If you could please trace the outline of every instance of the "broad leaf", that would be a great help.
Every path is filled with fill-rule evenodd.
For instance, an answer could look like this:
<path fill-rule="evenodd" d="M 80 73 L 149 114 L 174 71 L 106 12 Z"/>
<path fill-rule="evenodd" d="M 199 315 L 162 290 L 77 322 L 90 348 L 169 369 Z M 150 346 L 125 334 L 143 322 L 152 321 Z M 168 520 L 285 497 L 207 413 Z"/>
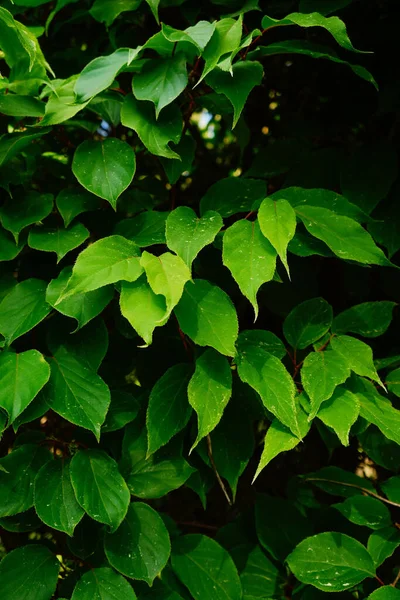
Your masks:
<path fill-rule="evenodd" d="M 78 503 L 72 486 L 70 474 L 70 460 L 62 458 L 50 461 L 42 467 L 36 477 L 35 482 L 34 502 L 36 511 L 40 519 L 47 525 L 52 528 L 66 533 L 72 537 L 75 528 L 82 518 L 84 514 L 84 510 Z"/>
<path fill-rule="evenodd" d="M 6 163 L 19 153 L 22 149 L 31 144 L 33 140 L 39 138 L 48 133 L 52 129 L 46 128 L 39 132 L 30 130 L 16 133 L 5 134 L 0 137 L 0 167 Z M 2 41 L 4 44 L 4 39 Z"/>
<path fill-rule="evenodd" d="M 25 227 L 41 221 L 50 214 L 53 208 L 53 196 L 50 194 L 39 194 L 36 192 L 30 192 L 22 198 L 11 198 L 4 203 L 0 210 L 0 219 L 3 227 L 12 233 L 18 245 L 19 234 Z"/>
<path fill-rule="evenodd" d="M 4 228 L 0 227 L 0 262 L 5 261 L 10 261 L 14 259 L 21 251 L 25 244 L 20 241 L 17 245 L 11 233 L 7 232 Z"/>
<path fill-rule="evenodd" d="M 395 409 L 388 400 L 376 392 L 375 388 L 368 385 L 364 385 L 364 389 L 357 392 L 357 396 L 360 402 L 360 415 L 369 422 L 377 426 L 380 430 L 388 439 L 392 440 L 400 445 L 400 411 Z"/>
<path fill-rule="evenodd" d="M 89 12 L 97 21 L 104 22 L 108 28 L 120 14 L 124 12 L 136 10 L 141 4 L 141 0 L 96 0 Z M 124 49 L 120 49 L 114 53 L 114 55 L 119 52 L 126 50 Z M 116 63 L 113 68 L 117 68 L 118 64 L 115 58 Z M 110 58 L 113 54 L 108 57 L 103 58 Z M 110 73 L 111 75 L 111 68 Z"/>
<path fill-rule="evenodd" d="M 105 422 L 102 426 L 102 432 L 109 432 L 121 429 L 127 424 L 135 419 L 140 410 L 140 397 L 139 399 L 132 394 L 121 390 L 113 390 L 111 393 L 111 403 L 107 413 Z"/>
<path fill-rule="evenodd" d="M 331 326 L 333 317 L 332 307 L 322 298 L 315 298 L 301 303 L 294 308 L 285 319 L 283 326 L 284 335 L 291 346 L 295 349 L 303 349 L 315 342 L 325 335 Z"/>
<path fill-rule="evenodd" d="M 123 282 L 121 287 L 120 306 L 122 315 L 128 320 L 130 324 L 143 339 L 147 346 L 151 344 L 154 329 L 165 324 L 168 319 L 166 300 L 164 296 L 156 295 L 146 280 L 145 275 L 142 275 L 138 280 L 132 283 Z"/>
<path fill-rule="evenodd" d="M 350 369 L 358 375 L 369 378 L 376 382 L 384 388 L 373 363 L 373 356 L 371 347 L 359 340 L 350 336 L 342 335 L 341 336 L 333 337 L 331 341 L 331 348 L 344 359 Z"/>
<path fill-rule="evenodd" d="M 375 568 L 371 557 L 364 546 L 354 539 L 344 534 L 328 531 L 303 540 L 290 555 L 287 560 L 289 567 L 299 581 L 313 586 L 324 591 L 339 592 L 349 589 L 369 577 L 375 577 Z"/>
<path fill-rule="evenodd" d="M 386 383 L 389 390 L 397 396 L 400 397 L 400 368 L 399 368 L 392 371 L 387 375 L 385 383 Z"/>
<path fill-rule="evenodd" d="M 259 546 L 257 546 L 249 553 L 244 570 L 239 573 L 245 599 L 266 598 L 273 597 L 280 593 L 280 589 L 282 585 L 283 581 L 277 568 L 273 562 L 268 559 Z"/>
<path fill-rule="evenodd" d="M 112 532 L 116 530 L 125 518 L 130 501 L 130 495 L 128 487 L 118 470 L 117 463 L 102 450 L 90 449 L 77 452 L 71 462 L 71 480 L 78 502 L 90 517 L 102 523 L 109 525 Z"/>
<path fill-rule="evenodd" d="M 68 297 L 74 295 L 88 292 L 122 280 L 130 282 L 136 281 L 143 271 L 140 262 L 140 251 L 137 245 L 120 236 L 114 235 L 99 240 L 93 243 L 80 253 L 72 271 L 72 275 L 64 291 L 57 301 L 56 306 Z"/>
<path fill-rule="evenodd" d="M 47 382 L 50 376 L 50 369 L 42 354 L 36 350 L 29 350 L 21 353 L 5 352 L 4 350 L 0 355 L 0 405 L 8 414 L 8 425 L 11 425 L 20 413 L 22 413 Z"/>
<path fill-rule="evenodd" d="M 224 179 L 220 179 L 209 188 L 199 204 L 202 217 L 210 210 L 218 212 L 223 218 L 242 212 L 252 211 L 254 206 L 261 202 L 266 193 L 266 186 L 264 181 L 255 179 L 249 179 L 234 177 L 229 177 Z"/>
<path fill-rule="evenodd" d="M 294 210 L 287 201 L 283 199 L 276 201 L 266 198 L 262 202 L 258 212 L 258 220 L 262 233 L 274 247 L 284 265 L 289 277 L 290 277 L 289 269 L 287 261 L 287 246 L 295 234 L 296 226 L 296 216 Z"/>
<path fill-rule="evenodd" d="M 136 502 L 131 504 L 125 519 L 115 533 L 106 533 L 104 546 L 106 555 L 109 562 L 116 570 L 130 578 L 143 580 L 151 585 L 156 577 L 165 566 L 169 558 L 171 549 L 168 532 L 160 516 L 149 506 L 142 503 Z"/>
<path fill-rule="evenodd" d="M 43 119 L 37 124 L 38 126 L 57 125 L 65 122 L 72 118 L 78 113 L 85 108 L 88 103 L 88 100 L 84 103 L 76 103 L 76 99 L 74 93 L 74 87 L 77 77 L 73 76 L 63 81 L 54 89 L 53 93 L 51 93 L 47 101 L 45 115 Z"/>
<path fill-rule="evenodd" d="M 150 394 L 146 423 L 148 435 L 148 455 L 152 454 L 161 447 L 165 445 L 173 436 L 185 427 L 190 417 L 191 409 L 188 399 L 187 388 L 189 380 L 192 375 L 192 366 L 185 364 L 177 364 L 172 367 L 157 381 Z"/>
<path fill-rule="evenodd" d="M 377 530 L 391 525 L 391 516 L 388 508 L 383 503 L 376 499 L 369 496 L 363 496 L 359 495 L 348 498 L 343 502 L 333 505 L 343 516 L 353 523 L 371 528 L 372 529 Z"/>
<path fill-rule="evenodd" d="M 332 332 L 337 334 L 350 333 L 358 334 L 364 337 L 373 338 L 380 336 L 387 330 L 392 320 L 392 312 L 397 303 L 386 301 L 378 302 L 366 302 L 352 307 L 342 312 L 335 317 L 332 326 Z"/>
<path fill-rule="evenodd" d="M 51 306 L 45 301 L 46 285 L 44 281 L 37 279 L 27 279 L 14 287 L 4 298 L 0 304 L 0 333 L 5 337 L 7 344 L 10 344 L 16 339 L 29 331 L 33 328 L 45 318 L 51 310 Z"/>
<path fill-rule="evenodd" d="M 360 410 L 360 405 L 356 395 L 344 388 L 336 388 L 330 399 L 323 403 L 317 414 L 318 418 L 326 425 L 332 428 L 338 436 L 343 446 L 349 446 L 349 436 L 350 430 L 358 418 Z"/>
<path fill-rule="evenodd" d="M 242 32 L 242 18 L 235 20 L 231 18 L 224 18 L 217 22 L 214 32 L 203 53 L 203 57 L 205 64 L 201 77 L 198 82 L 199 83 L 217 66 L 221 58 L 229 53 L 233 56 L 239 48 Z"/>
<path fill-rule="evenodd" d="M 148 210 L 132 218 L 120 221 L 114 231 L 115 234 L 122 236 L 130 240 L 140 247 L 145 247 L 157 244 L 165 244 L 165 234 L 166 220 L 168 216 L 169 212 L 153 211 Z"/>
<path fill-rule="evenodd" d="M 137 597 L 133 589 L 126 579 L 111 569 L 106 567 L 88 570 L 79 580 L 75 587 L 71 600 L 135 600 Z"/>
<path fill-rule="evenodd" d="M 223 355 L 232 356 L 236 353 L 234 345 L 238 334 L 238 324 L 236 311 L 228 295 L 218 287 L 211 284 L 205 280 L 197 279 L 186 284 L 181 300 L 175 309 L 175 313 L 182 331 L 186 334 L 197 344 L 201 346 L 211 346 Z"/>
<path fill-rule="evenodd" d="M 372 600 L 400 600 L 400 590 L 392 585 L 386 585 L 388 586 L 383 586 L 375 590 L 368 598 Z"/>
<path fill-rule="evenodd" d="M 179 155 L 168 146 L 170 142 L 177 144 L 181 138 L 182 132 L 182 117 L 177 105 L 172 105 L 165 109 L 157 120 L 154 114 L 154 109 L 150 103 L 137 101 L 132 94 L 125 98 L 121 113 L 121 120 L 123 125 L 136 131 L 140 139 L 150 153 L 167 158 L 176 159 L 180 159 Z"/>
<path fill-rule="evenodd" d="M 80 144 L 75 152 L 72 165 L 72 170 L 79 183 L 90 192 L 108 201 L 115 210 L 118 198 L 125 189 L 130 185 L 136 170 L 136 159 L 133 150 L 127 143 L 115 138 L 105 140 L 101 143 L 87 140 Z"/>
<path fill-rule="evenodd" d="M 212 23 L 203 20 L 196 23 L 196 25 L 189 27 L 183 31 L 176 29 L 163 23 L 161 24 L 164 37 L 171 42 L 175 43 L 182 42 L 188 42 L 195 45 L 198 50 L 202 52 L 210 39 L 215 29 L 216 22 Z"/>
<path fill-rule="evenodd" d="M 182 137 L 178 144 L 174 144 L 173 149 L 179 156 L 180 160 L 160 157 L 160 161 L 170 184 L 172 185 L 176 184 L 182 175 L 186 176 L 188 172 L 192 171 L 196 150 L 196 142 L 190 133 L 186 132 Z"/>
<path fill-rule="evenodd" d="M 55 354 L 51 362 L 51 374 L 50 379 L 44 390 L 45 399 L 49 407 L 70 422 L 93 432 L 97 439 L 100 437 L 100 428 L 104 421 L 110 402 L 110 395 L 109 388 L 97 374 L 79 361 L 73 354 L 68 352 L 65 348 L 61 347 Z"/>
<path fill-rule="evenodd" d="M 57 585 L 60 568 L 60 564 L 55 555 L 46 546 L 39 544 L 29 544 L 15 549 L 6 555 L 2 560 L 0 564 L 0 583 L 3 600 L 15 600 L 19 598 L 26 600 L 46 600 L 52 597 Z"/>
<path fill-rule="evenodd" d="M 217 234 L 223 226 L 223 222 L 221 217 L 216 211 L 207 211 L 200 219 L 190 207 L 183 206 L 177 208 L 169 214 L 166 223 L 166 240 L 168 248 L 182 258 L 189 268 L 191 268 L 193 261 L 202 249 L 213 242 Z"/>
<path fill-rule="evenodd" d="M 251 303 L 254 309 L 256 321 L 258 315 L 257 292 L 262 284 L 272 280 L 275 272 L 276 264 L 276 252 L 271 244 L 261 232 L 258 222 L 251 222 L 244 219 L 238 221 L 228 228 L 223 237 L 223 262 L 229 269 L 243 294 Z"/>
<path fill-rule="evenodd" d="M 0 111 L 3 115 L 22 117 L 40 117 L 44 115 L 45 107 L 44 103 L 30 96 L 11 94 L 0 96 Z"/>
<path fill-rule="evenodd" d="M 211 349 L 207 349 L 196 361 L 196 369 L 189 383 L 187 391 L 189 403 L 197 413 L 198 423 L 198 433 L 192 449 L 198 444 L 200 440 L 212 431 L 218 424 L 221 419 L 224 410 L 231 396 L 232 390 L 232 375 L 229 363 L 225 357 Z"/>
<path fill-rule="evenodd" d="M 282 341 L 276 335 L 269 331 L 261 330 L 247 330 L 240 333 L 236 344 L 239 354 L 245 353 L 248 348 L 251 350 L 252 346 L 257 346 L 261 349 L 273 355 L 279 359 L 283 359 L 287 353 L 286 349 Z"/>
<path fill-rule="evenodd" d="M 373 532 L 368 539 L 368 546 L 367 544 L 368 551 L 373 559 L 376 567 L 380 566 L 386 559 L 390 557 L 393 553 L 400 545 L 400 531 L 392 526 L 390 527 L 386 527 Z"/>
<path fill-rule="evenodd" d="M 58 262 L 69 252 L 82 244 L 89 236 L 89 231 L 80 223 L 76 223 L 67 229 L 61 228 L 56 229 L 44 228 L 36 228 L 30 231 L 28 239 L 28 245 L 32 248 L 48 252 L 55 252 L 57 256 Z"/>
<path fill-rule="evenodd" d="M 228 552 L 214 540 L 203 535 L 187 535 L 177 539 L 173 544 L 172 557 L 172 567 L 177 576 L 188 589 L 195 600 L 201 600 L 211 597 L 216 600 L 242 600 L 242 588 L 238 573 L 234 563 Z"/>
<path fill-rule="evenodd" d="M 56 206 L 63 219 L 65 227 L 68 227 L 75 217 L 84 212 L 93 211 L 99 208 L 100 202 L 97 197 L 87 192 L 81 188 L 67 188 L 60 191 L 56 198 Z"/>
<path fill-rule="evenodd" d="M 166 301 L 166 307 L 167 311 L 165 317 L 168 317 L 180 300 L 186 283 L 191 279 L 190 270 L 181 258 L 169 252 L 156 256 L 144 251 L 141 258 L 140 264 L 144 268 L 148 282 L 154 294 L 164 296 Z"/>

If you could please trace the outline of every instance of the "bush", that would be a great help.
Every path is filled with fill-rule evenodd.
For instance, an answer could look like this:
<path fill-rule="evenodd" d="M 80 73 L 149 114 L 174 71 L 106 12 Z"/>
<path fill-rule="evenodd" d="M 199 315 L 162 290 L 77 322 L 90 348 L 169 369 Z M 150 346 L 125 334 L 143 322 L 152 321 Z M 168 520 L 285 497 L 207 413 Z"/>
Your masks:
<path fill-rule="evenodd" d="M 399 253 L 400 241 L 397 164 L 399 86 L 387 66 L 395 49 L 397 18 L 389 0 L 375 4 L 346 0 L 120 0 L 5 0 L 0 9 L 0 46 L 2 50 L 0 168 L 0 429 L 2 433 L 0 467 L 0 584 L 2 600 L 143 600 L 193 600 L 319 599 L 321 592 L 339 592 L 348 599 L 396 600 L 399 567 L 400 437 Z"/>

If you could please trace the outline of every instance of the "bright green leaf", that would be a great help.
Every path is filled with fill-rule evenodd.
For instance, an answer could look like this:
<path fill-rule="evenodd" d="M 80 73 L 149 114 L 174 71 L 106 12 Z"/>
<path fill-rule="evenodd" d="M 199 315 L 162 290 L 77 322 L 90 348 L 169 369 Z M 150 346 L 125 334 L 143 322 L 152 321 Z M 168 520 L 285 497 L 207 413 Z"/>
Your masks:
<path fill-rule="evenodd" d="M 332 428 L 338 436 L 343 446 L 349 446 L 349 436 L 350 430 L 358 418 L 360 410 L 360 404 L 355 394 L 343 388 L 336 388 L 331 397 L 322 405 L 317 414 L 318 418 L 326 425 Z"/>
<path fill-rule="evenodd" d="M 287 246 L 295 234 L 296 226 L 296 216 L 294 210 L 287 201 L 283 199 L 276 201 L 266 198 L 262 202 L 258 212 L 258 220 L 262 233 L 274 247 L 284 265 L 289 277 L 290 277 L 289 269 L 287 261 Z"/>
<path fill-rule="evenodd" d="M 333 337 L 331 341 L 331 348 L 347 362 L 348 367 L 358 375 L 369 378 L 376 382 L 384 387 L 378 375 L 373 362 L 373 356 L 371 347 L 359 340 L 350 336 L 342 335 L 341 336 Z"/>
<path fill-rule="evenodd" d="M 166 306 L 167 312 L 164 318 L 169 317 L 172 311 L 181 299 L 185 285 L 191 278 L 190 270 L 181 258 L 169 252 L 165 252 L 164 254 L 157 256 L 144 251 L 139 264 L 144 268 L 148 282 L 154 294 L 164 296 L 166 301 Z"/>
<path fill-rule="evenodd" d="M 397 396 L 400 397 L 400 368 L 393 371 L 392 371 L 387 375 L 385 383 L 386 383 L 389 390 Z"/>
<path fill-rule="evenodd" d="M 235 20 L 231 18 L 224 18 L 217 22 L 214 32 L 203 53 L 203 57 L 205 64 L 202 75 L 198 82 L 199 83 L 215 68 L 222 57 L 229 53 L 233 53 L 239 49 L 242 32 L 242 18 Z"/>

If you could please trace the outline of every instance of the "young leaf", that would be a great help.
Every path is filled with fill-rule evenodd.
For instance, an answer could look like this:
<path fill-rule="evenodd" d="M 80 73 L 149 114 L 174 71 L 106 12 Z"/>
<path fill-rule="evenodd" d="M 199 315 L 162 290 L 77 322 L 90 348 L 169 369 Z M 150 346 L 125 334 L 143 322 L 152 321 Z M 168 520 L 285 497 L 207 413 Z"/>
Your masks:
<path fill-rule="evenodd" d="M 53 279 L 48 286 L 46 292 L 46 301 L 61 314 L 76 319 L 78 323 L 76 331 L 80 329 L 104 310 L 114 296 L 114 289 L 112 285 L 108 285 L 93 291 L 75 294 L 59 302 L 59 298 L 63 296 L 66 289 L 72 273 L 72 267 L 65 267 L 61 272 L 57 279 Z"/>
<path fill-rule="evenodd" d="M 351 497 L 340 503 L 333 505 L 340 513 L 350 521 L 355 524 L 365 526 L 375 530 L 390 526 L 392 522 L 390 513 L 388 509 L 383 503 L 376 499 L 369 496 L 362 496 L 361 495 Z"/>
<path fill-rule="evenodd" d="M 88 292 L 122 280 L 130 282 L 136 281 L 143 271 L 140 262 L 140 251 L 137 245 L 120 236 L 113 235 L 96 241 L 79 254 L 78 258 L 73 268 L 72 275 L 64 291 L 57 301 L 56 306 L 70 296 Z"/>
<path fill-rule="evenodd" d="M 16 339 L 29 331 L 44 319 L 50 311 L 52 307 L 45 301 L 46 285 L 44 281 L 37 279 L 27 279 L 14 287 L 4 298 L 0 304 L 0 332 L 6 339 L 8 346 Z"/>
<path fill-rule="evenodd" d="M 164 325 L 168 319 L 166 300 L 164 296 L 156 295 L 146 280 L 145 275 L 142 275 L 138 280 L 132 283 L 123 282 L 121 287 L 120 304 L 121 314 L 128 320 L 130 324 L 143 339 L 147 345 L 151 345 L 154 328 Z"/>
<path fill-rule="evenodd" d="M 117 571 L 133 579 L 143 580 L 150 585 L 165 566 L 170 556 L 171 548 L 168 532 L 160 516 L 149 506 L 136 501 L 130 505 L 125 519 L 115 533 L 106 533 L 104 547 L 108 561 Z"/>
<path fill-rule="evenodd" d="M 234 64 L 232 68 L 232 73 L 228 73 L 216 68 L 207 76 L 206 83 L 218 93 L 223 93 L 230 101 L 234 109 L 234 114 L 232 128 L 235 128 L 239 119 L 248 97 L 254 87 L 260 85 L 263 75 L 263 67 L 259 62 L 241 61 Z"/>
<path fill-rule="evenodd" d="M 204 247 L 213 242 L 217 234 L 223 226 L 223 222 L 221 217 L 216 211 L 207 211 L 200 219 L 190 207 L 183 206 L 177 208 L 169 214 L 166 223 L 166 240 L 168 248 L 181 257 L 190 269 L 194 260 L 198 254 Z"/>
<path fill-rule="evenodd" d="M 175 313 L 182 331 L 186 334 L 197 344 L 201 346 L 210 346 L 226 356 L 234 356 L 235 352 L 234 346 L 238 333 L 238 323 L 236 311 L 229 297 L 218 287 L 211 284 L 205 280 L 197 279 L 186 284 L 181 300 L 175 309 Z"/>
<path fill-rule="evenodd" d="M 54 229 L 46 228 L 36 228 L 30 231 L 28 238 L 28 245 L 32 248 L 48 252 L 55 252 L 57 255 L 58 262 L 69 252 L 82 244 L 89 236 L 89 231 L 80 223 L 76 223 L 67 229 L 61 228 Z"/>
<path fill-rule="evenodd" d="M 323 241 L 337 256 L 343 260 L 351 260 L 365 264 L 373 264 L 385 266 L 392 266 L 390 262 L 386 257 L 381 249 L 376 246 L 370 234 L 358 223 L 349 217 L 338 215 L 329 209 L 311 206 L 302 206 L 296 208 L 296 213 L 300 218 L 311 235 Z"/>
<path fill-rule="evenodd" d="M 338 436 L 343 446 L 349 446 L 349 436 L 350 430 L 358 418 L 360 410 L 360 404 L 355 394 L 343 388 L 336 388 L 330 399 L 323 403 L 317 414 L 318 418 L 326 425 L 332 428 Z"/>
<path fill-rule="evenodd" d="M 376 382 L 384 388 L 383 384 L 379 377 L 373 362 L 373 355 L 370 346 L 350 336 L 342 335 L 341 336 L 333 337 L 331 341 L 332 349 L 344 359 L 347 363 L 348 367 L 358 375 L 369 378 Z"/>
<path fill-rule="evenodd" d="M 102 450 L 94 449 L 78 451 L 73 457 L 71 463 L 71 479 L 77 500 L 82 507 L 91 518 L 110 526 L 110 531 L 114 532 L 120 526 L 126 515 L 130 502 L 130 492 L 118 469 L 117 463 Z"/>
<path fill-rule="evenodd" d="M 215 29 L 216 22 L 211 23 L 203 20 L 196 23 L 196 25 L 189 27 L 183 31 L 176 29 L 163 23 L 161 24 L 164 37 L 172 43 L 187 42 L 194 44 L 201 54 L 202 52 L 209 41 Z"/>
<path fill-rule="evenodd" d="M 90 192 L 108 201 L 115 211 L 118 197 L 130 184 L 136 171 L 136 158 L 133 150 L 127 143 L 116 138 L 112 138 L 99 142 L 87 140 L 80 144 L 75 152 L 72 165 L 72 170 L 79 183 Z"/>
<path fill-rule="evenodd" d="M 97 197 L 89 193 L 85 190 L 81 188 L 68 188 L 60 191 L 56 198 L 56 206 L 63 219 L 65 227 L 68 227 L 75 217 L 84 212 L 93 211 L 99 208 L 100 202 Z"/>
<path fill-rule="evenodd" d="M 100 436 L 100 428 L 104 421 L 110 402 L 110 395 L 109 388 L 99 376 L 80 362 L 74 355 L 68 352 L 65 348 L 61 347 L 55 354 L 51 362 L 51 374 L 50 379 L 44 391 L 46 403 L 57 413 L 72 423 L 89 430 L 93 432 L 98 440 Z"/>
<path fill-rule="evenodd" d="M 4 228 L 12 233 L 18 245 L 19 234 L 25 227 L 41 221 L 50 214 L 53 208 L 53 196 L 50 194 L 39 194 L 36 192 L 30 192 L 22 198 L 10 198 L 4 203 L 0 210 L 0 219 Z"/>
<path fill-rule="evenodd" d="M 324 336 L 331 326 L 333 317 L 332 307 L 322 298 L 315 298 L 301 303 L 294 308 L 286 318 L 283 325 L 283 329 L 285 337 L 291 346 L 295 349 L 304 349 Z"/>
<path fill-rule="evenodd" d="M 318 412 L 322 403 L 329 399 L 334 392 L 336 387 L 346 381 L 350 375 L 350 369 L 346 360 L 338 353 L 328 348 L 328 350 L 315 352 L 310 352 L 306 357 L 301 368 L 301 379 L 303 387 L 310 399 L 311 405 L 309 420 L 312 420 Z"/>
<path fill-rule="evenodd" d="M 225 357 L 211 349 L 207 349 L 196 361 L 196 368 L 187 388 L 189 402 L 196 412 L 198 419 L 198 431 L 196 439 L 191 450 L 195 448 L 200 440 L 213 430 L 217 426 L 221 419 L 224 410 L 231 396 L 232 390 L 232 375 L 229 363 Z"/>
<path fill-rule="evenodd" d="M 87 106 L 88 102 L 82 103 L 76 103 L 76 99 L 74 93 L 74 87 L 77 77 L 73 76 L 61 82 L 61 85 L 57 86 L 49 97 L 46 106 L 45 115 L 41 121 L 36 126 L 58 125 L 72 118 Z"/>
<path fill-rule="evenodd" d="M 384 436 L 400 445 L 400 411 L 395 409 L 388 400 L 379 394 L 375 389 L 371 383 L 362 379 L 359 383 L 359 388 L 356 393 L 360 403 L 360 416 L 378 427 Z"/>
<path fill-rule="evenodd" d="M 354 539 L 346 535 L 335 532 L 326 532 L 313 536 L 302 541 L 289 556 L 287 560 L 289 567 L 298 580 L 304 583 L 309 584 L 323 591 L 340 592 L 347 590 L 369 577 L 375 577 L 375 567 L 371 557 L 364 546 Z"/>
<path fill-rule="evenodd" d="M 137 597 L 132 587 L 124 577 L 116 573 L 111 568 L 103 567 L 89 570 L 80 578 L 75 587 L 71 600 L 92 600 L 96 599 L 107 600 L 136 600 Z"/>
<path fill-rule="evenodd" d="M 157 121 L 154 114 L 154 109 L 150 103 L 137 101 L 132 94 L 125 97 L 121 112 L 121 121 L 123 125 L 136 131 L 141 141 L 151 154 L 168 158 L 180 160 L 180 156 L 169 147 L 170 142 L 177 144 L 181 138 L 183 125 L 181 113 L 176 105 L 170 105 L 167 109 L 163 111 Z"/>
<path fill-rule="evenodd" d="M 332 326 L 332 332 L 338 334 L 354 333 L 364 337 L 373 338 L 383 335 L 388 328 L 392 320 L 392 312 L 397 303 L 386 301 L 378 302 L 366 302 L 352 307 L 342 312 L 334 318 Z"/>
<path fill-rule="evenodd" d="M 3 600 L 13 600 L 20 598 L 44 600 L 52 597 L 56 589 L 60 568 L 60 564 L 56 557 L 46 546 L 39 544 L 29 544 L 15 549 L 7 554 L 2 560 L 0 564 L 0 583 Z"/>
<path fill-rule="evenodd" d="M 154 211 L 148 210 L 134 217 L 120 221 L 114 231 L 115 234 L 122 236 L 130 240 L 140 247 L 145 247 L 157 244 L 165 244 L 165 234 L 166 220 L 168 216 L 169 212 Z"/>
<path fill-rule="evenodd" d="M 258 204 L 265 197 L 266 191 L 266 186 L 263 180 L 229 177 L 224 179 L 220 179 L 209 188 L 201 200 L 200 205 L 200 210 L 202 217 L 210 210 L 218 212 L 223 218 L 242 212 L 252 211 L 254 206 Z"/>
<path fill-rule="evenodd" d="M 229 269 L 243 294 L 251 303 L 254 309 L 256 321 L 258 315 L 257 292 L 262 284 L 272 280 L 275 272 L 276 264 L 276 253 L 273 247 L 261 232 L 258 222 L 251 222 L 244 219 L 238 221 L 228 228 L 223 237 L 223 263 Z"/>
<path fill-rule="evenodd" d="M 292 378 L 280 360 L 272 354 L 257 345 L 247 345 L 237 356 L 238 373 L 242 381 L 248 384 L 258 392 L 266 408 L 271 412 L 301 440 L 302 436 L 298 419 L 298 409 L 295 398 L 296 389 Z"/>
<path fill-rule="evenodd" d="M 400 531 L 392 526 L 390 527 L 386 527 L 373 532 L 368 539 L 367 549 L 373 559 L 376 567 L 380 566 L 384 561 L 392 555 L 396 548 L 400 546 Z"/>
<path fill-rule="evenodd" d="M 48 381 L 50 376 L 50 369 L 42 354 L 35 350 L 29 350 L 21 353 L 5 352 L 4 350 L 0 355 L 0 405 L 8 414 L 8 425 L 11 425 L 19 414 L 21 414 Z"/>
<path fill-rule="evenodd" d="M 163 446 L 175 435 L 185 427 L 190 417 L 191 409 L 188 399 L 187 388 L 189 380 L 192 375 L 192 366 L 185 364 L 177 364 L 170 368 L 157 382 L 154 386 L 150 394 L 146 421 L 148 436 L 148 448 L 147 455 L 150 455 Z"/>
<path fill-rule="evenodd" d="M 181 299 L 186 282 L 192 278 L 189 269 L 181 258 L 169 252 L 163 254 L 156 257 L 144 250 L 140 262 L 145 271 L 149 285 L 155 294 L 165 296 L 167 313 L 163 318 L 169 317 L 172 311 Z"/>
<path fill-rule="evenodd" d="M 274 247 L 284 265 L 289 277 L 290 277 L 289 269 L 287 261 L 287 247 L 290 241 L 294 236 L 296 228 L 296 216 L 294 210 L 287 201 L 283 199 L 276 201 L 266 198 L 262 202 L 258 212 L 258 220 L 262 233 Z"/>
<path fill-rule="evenodd" d="M 178 53 L 173 56 L 166 58 L 158 58 L 147 61 L 141 71 L 133 77 L 132 86 L 134 96 L 139 100 L 146 100 L 151 101 L 155 104 L 157 120 L 161 110 L 175 100 L 183 91 L 186 87 L 188 82 L 188 76 L 186 66 L 186 57 L 183 53 Z"/>
<path fill-rule="evenodd" d="M 71 481 L 70 470 L 70 460 L 62 458 L 50 461 L 41 468 L 35 479 L 35 486 L 34 497 L 35 509 L 40 519 L 47 525 L 52 528 L 66 533 L 72 537 L 75 528 L 82 518 L 84 514 L 84 510 L 77 502 Z"/>
<path fill-rule="evenodd" d="M 195 600 L 202 600 L 206 598 L 213 598 L 213 600 L 240 600 L 242 596 L 242 587 L 236 567 L 229 553 L 214 540 L 203 535 L 195 534 L 180 537 L 173 543 L 172 556 L 172 567 L 176 575 L 189 590 Z"/>
<path fill-rule="evenodd" d="M 221 58 L 229 53 L 233 53 L 239 49 L 242 32 L 242 18 L 235 20 L 231 18 L 224 18 L 217 22 L 214 32 L 203 53 L 203 57 L 205 64 L 203 72 L 197 84 L 198 85 L 217 65 Z"/>

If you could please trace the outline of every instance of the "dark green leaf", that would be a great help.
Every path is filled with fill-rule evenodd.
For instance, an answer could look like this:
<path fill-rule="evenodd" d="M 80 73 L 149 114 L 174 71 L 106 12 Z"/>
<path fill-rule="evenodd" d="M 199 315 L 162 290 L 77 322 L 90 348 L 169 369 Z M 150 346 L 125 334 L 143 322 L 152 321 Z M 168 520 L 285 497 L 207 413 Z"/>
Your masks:
<path fill-rule="evenodd" d="M 67 229 L 61 228 L 54 229 L 38 227 L 30 231 L 28 239 L 28 245 L 32 248 L 48 252 L 54 252 L 57 254 L 58 262 L 69 252 L 82 244 L 89 236 L 89 231 L 80 223 L 76 223 Z"/>
<path fill-rule="evenodd" d="M 223 218 L 228 217 L 241 212 L 251 211 L 266 195 L 266 187 L 264 181 L 255 179 L 249 179 L 234 177 L 229 177 L 218 181 L 211 186 L 201 200 L 200 204 L 201 216 L 205 215 L 207 211 L 212 210 L 218 212 Z"/>
<path fill-rule="evenodd" d="M 69 188 L 59 191 L 61 192 L 57 195 L 56 202 L 57 208 L 63 219 L 65 227 L 68 227 L 69 225 L 75 217 L 84 212 L 91 211 L 98 209 L 100 203 L 97 197 L 86 192 L 85 190 L 77 188 Z"/>
<path fill-rule="evenodd" d="M 294 211 L 290 204 L 284 199 L 276 201 L 266 198 L 262 202 L 258 212 L 258 220 L 262 233 L 274 247 L 284 265 L 289 277 L 290 277 L 289 269 L 287 261 L 287 246 L 295 234 L 296 226 L 296 216 Z"/>
<path fill-rule="evenodd" d="M 315 342 L 325 335 L 331 326 L 333 318 L 332 307 L 322 298 L 316 298 L 306 301 L 296 306 L 285 319 L 283 326 L 284 335 L 291 346 L 295 349 L 303 349 Z"/>
<path fill-rule="evenodd" d="M 339 504 L 335 504 L 334 507 L 350 521 L 358 525 L 363 525 L 375 530 L 390 526 L 392 521 L 389 510 L 383 503 L 376 499 L 368 496 L 354 496 Z"/>
<path fill-rule="evenodd" d="M 397 303 L 386 301 L 379 302 L 366 302 L 352 307 L 344 311 L 334 318 L 332 327 L 332 331 L 337 334 L 350 333 L 358 334 L 364 337 L 373 338 L 382 335 L 388 328 L 392 320 L 392 312 Z"/>
<path fill-rule="evenodd" d="M 145 211 L 132 218 L 120 221 L 114 231 L 116 235 L 122 236 L 130 240 L 140 247 L 145 247 L 157 244 L 165 244 L 165 230 L 166 222 L 169 212 L 151 211 Z"/>
<path fill-rule="evenodd" d="M 109 568 L 105 567 L 91 570 L 85 573 L 80 579 L 75 587 L 71 600 L 135 600 L 137 597 L 131 586 L 126 579 Z"/>
<path fill-rule="evenodd" d="M 396 548 L 400 546 L 400 531 L 392 526 L 390 527 L 386 527 L 373 532 L 368 539 L 368 551 L 373 559 L 376 567 L 380 566 L 384 561 L 392 555 Z"/>
<path fill-rule="evenodd" d="M 349 446 L 349 435 L 351 428 L 357 420 L 360 412 L 360 405 L 356 395 L 344 388 L 336 388 L 332 395 L 322 406 L 318 411 L 317 416 L 324 424 L 332 428 L 338 436 L 343 446 Z"/>
<path fill-rule="evenodd" d="M 22 198 L 13 198 L 6 201 L 0 210 L 0 219 L 4 228 L 11 232 L 14 236 L 16 242 L 18 245 L 19 234 L 25 227 L 41 221 L 50 214 L 53 208 L 53 196 L 50 194 L 39 194 L 36 192 L 30 192 Z"/>

